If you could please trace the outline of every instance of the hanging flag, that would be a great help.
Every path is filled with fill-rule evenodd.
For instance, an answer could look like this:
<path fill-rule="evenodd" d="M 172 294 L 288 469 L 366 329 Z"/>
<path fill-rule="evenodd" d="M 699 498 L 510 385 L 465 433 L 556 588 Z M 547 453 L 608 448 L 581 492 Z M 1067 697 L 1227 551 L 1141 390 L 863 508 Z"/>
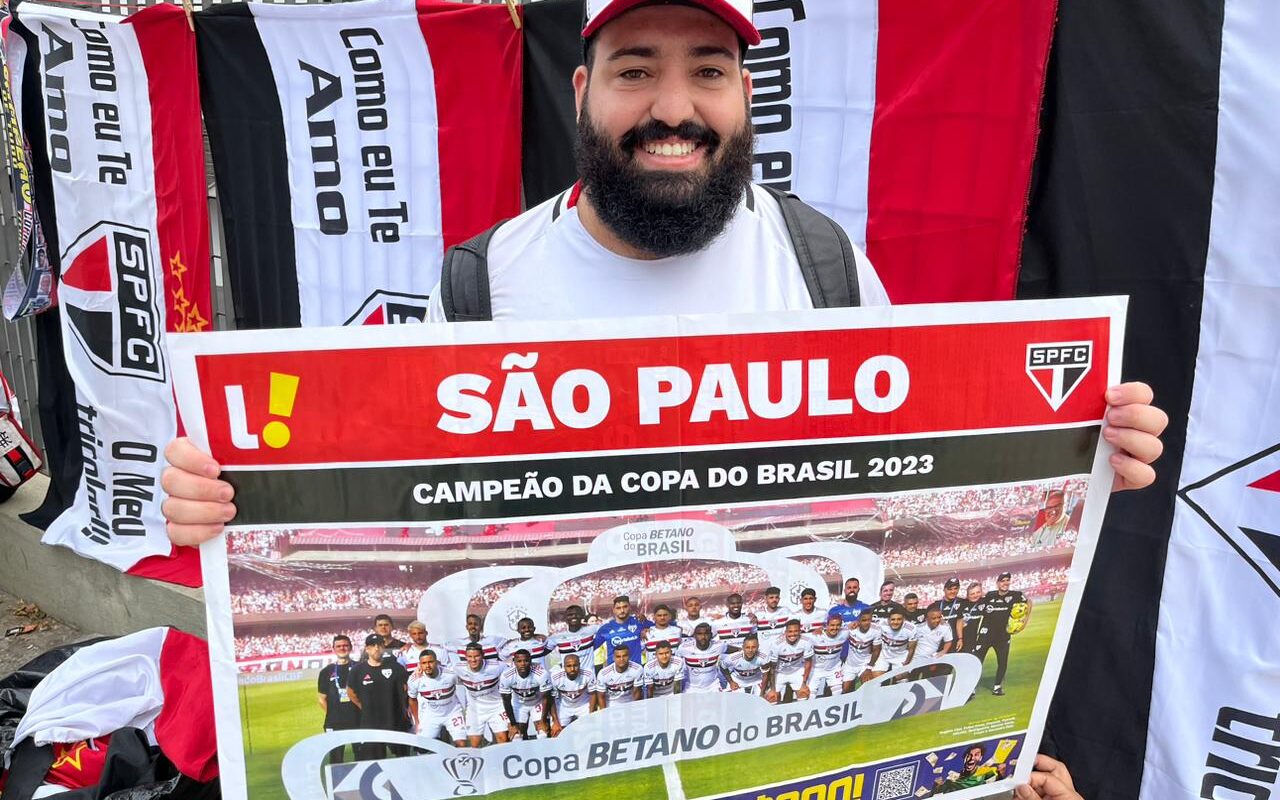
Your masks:
<path fill-rule="evenodd" d="M 49 259 L 47 243 L 35 211 L 35 189 L 32 176 L 31 153 L 21 121 L 21 100 L 10 87 L 21 86 L 22 63 L 17 63 L 12 74 L 7 55 L 11 18 L 7 2 L 0 2 L 0 80 L 0 113 L 3 117 L 11 191 L 18 223 L 18 237 L 15 249 L 16 257 L 3 290 L 3 310 L 5 318 L 11 320 L 40 313 L 54 304 L 56 276 Z"/>
<path fill-rule="evenodd" d="M 1135 0 L 1124 3 L 1064 3 L 1020 288 L 1022 296 L 1131 293 L 1127 372 L 1154 385 L 1157 401 L 1172 417 L 1155 488 L 1114 498 L 1049 719 L 1049 732 L 1084 796 L 1099 800 L 1278 797 L 1280 642 L 1269 623 L 1280 611 L 1280 325 L 1280 231 L 1274 216 L 1280 201 L 1280 87 L 1274 79 L 1280 71 L 1280 7 L 1268 0 L 1203 0 L 1180 4 Z"/>
<path fill-rule="evenodd" d="M 163 497 L 159 484 L 163 448 L 178 431 L 164 333 L 205 330 L 211 320 L 207 215 L 193 37 L 181 8 L 157 5 L 126 18 L 24 2 L 16 8 L 8 56 L 10 65 L 23 64 L 21 90 L 32 139 L 33 163 L 46 168 L 55 223 L 47 233 L 58 263 L 63 353 L 74 388 L 74 429 L 59 432 L 76 444 L 69 451 L 83 466 L 74 499 L 46 529 L 44 540 L 137 574 L 198 586 L 199 572 L 195 551 L 170 546 L 160 508 Z M 63 442 L 51 442 L 47 452 L 59 455 L 67 450 Z"/>
<path fill-rule="evenodd" d="M 864 247 L 895 303 L 1008 299 L 1014 294 L 1046 64 L 1053 31 L 1057 0 L 990 0 L 976 4 L 945 0 L 905 3 L 888 0 L 755 0 L 754 19 L 763 41 L 748 52 L 746 66 L 752 73 L 757 182 L 792 191 L 839 222 L 854 242 Z M 526 202 L 531 205 L 565 189 L 574 179 L 571 142 L 576 134 L 570 78 L 582 58 L 582 0 L 545 0 L 526 6 Z"/>
<path fill-rule="evenodd" d="M 238 327 L 284 327 L 424 321 L 428 293 L 438 281 L 443 250 L 520 211 L 520 38 L 506 7 L 406 0 L 363 0 L 337 4 L 285 5 L 262 3 L 216 5 L 196 15 L 205 111 L 224 222 Z"/>

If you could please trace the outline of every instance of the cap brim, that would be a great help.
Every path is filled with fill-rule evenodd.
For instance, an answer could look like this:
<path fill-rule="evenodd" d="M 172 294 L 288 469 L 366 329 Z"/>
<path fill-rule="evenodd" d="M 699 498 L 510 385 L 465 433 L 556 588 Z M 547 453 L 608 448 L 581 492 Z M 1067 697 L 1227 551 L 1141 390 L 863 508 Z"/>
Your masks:
<path fill-rule="evenodd" d="M 750 46 L 758 45 L 762 39 L 758 30 L 749 19 L 745 18 L 724 0 L 686 0 L 691 4 L 702 7 L 721 18 L 734 29 L 737 34 Z M 593 36 L 601 27 L 628 11 L 653 0 L 616 0 L 589 21 L 581 33 L 584 39 Z"/>

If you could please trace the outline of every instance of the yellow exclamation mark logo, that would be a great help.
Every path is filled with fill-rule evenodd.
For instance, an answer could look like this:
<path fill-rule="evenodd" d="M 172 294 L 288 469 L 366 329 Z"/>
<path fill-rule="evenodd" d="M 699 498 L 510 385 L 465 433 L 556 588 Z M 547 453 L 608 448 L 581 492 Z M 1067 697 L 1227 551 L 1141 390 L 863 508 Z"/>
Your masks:
<path fill-rule="evenodd" d="M 292 416 L 299 382 L 298 376 L 272 372 L 270 376 L 269 411 L 272 416 L 288 417 Z M 272 420 L 266 424 L 262 431 L 262 438 L 269 447 L 276 449 L 284 448 L 291 440 L 291 430 L 285 422 L 278 420 Z"/>

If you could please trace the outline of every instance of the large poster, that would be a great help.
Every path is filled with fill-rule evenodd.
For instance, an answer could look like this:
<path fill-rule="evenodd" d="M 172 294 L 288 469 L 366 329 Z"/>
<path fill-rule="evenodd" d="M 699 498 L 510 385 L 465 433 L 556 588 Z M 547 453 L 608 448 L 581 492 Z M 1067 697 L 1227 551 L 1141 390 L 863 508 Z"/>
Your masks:
<path fill-rule="evenodd" d="M 174 349 L 180 407 L 194 439 L 211 450 L 237 488 L 238 526 L 203 550 L 223 790 L 231 798 L 538 796 L 552 784 L 599 797 L 982 797 L 1026 779 L 1087 574 L 1111 479 L 1100 434 L 1104 388 L 1118 378 L 1124 301 L 1103 299 L 549 324 L 515 323 L 181 336 Z"/>
<path fill-rule="evenodd" d="M 56 225 L 47 232 L 60 274 L 57 290 L 65 360 L 75 387 L 75 433 L 83 473 L 73 502 L 48 528 L 43 539 L 124 570 L 198 586 L 199 575 L 194 553 L 174 560 L 161 511 L 161 452 L 178 430 L 166 341 L 167 332 L 205 330 L 211 321 L 207 206 L 193 35 L 180 7 L 150 7 L 126 18 L 71 8 L 22 3 L 16 8 L 7 54 L 21 96 L 32 147 L 40 151 L 34 162 L 46 167 Z"/>

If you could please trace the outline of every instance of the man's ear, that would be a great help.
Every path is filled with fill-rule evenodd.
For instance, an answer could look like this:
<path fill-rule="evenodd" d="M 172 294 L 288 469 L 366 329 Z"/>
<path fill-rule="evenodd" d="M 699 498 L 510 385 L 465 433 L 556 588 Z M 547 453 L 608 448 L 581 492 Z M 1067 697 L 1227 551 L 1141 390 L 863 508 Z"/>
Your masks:
<path fill-rule="evenodd" d="M 585 65 L 581 65 L 576 68 L 572 79 L 575 97 L 576 116 L 580 118 L 584 104 L 589 75 L 588 69 Z"/>
<path fill-rule="evenodd" d="M 749 105 L 751 101 L 753 88 L 752 77 L 750 71 L 744 67 L 742 70 L 742 76 L 745 95 Z"/>

